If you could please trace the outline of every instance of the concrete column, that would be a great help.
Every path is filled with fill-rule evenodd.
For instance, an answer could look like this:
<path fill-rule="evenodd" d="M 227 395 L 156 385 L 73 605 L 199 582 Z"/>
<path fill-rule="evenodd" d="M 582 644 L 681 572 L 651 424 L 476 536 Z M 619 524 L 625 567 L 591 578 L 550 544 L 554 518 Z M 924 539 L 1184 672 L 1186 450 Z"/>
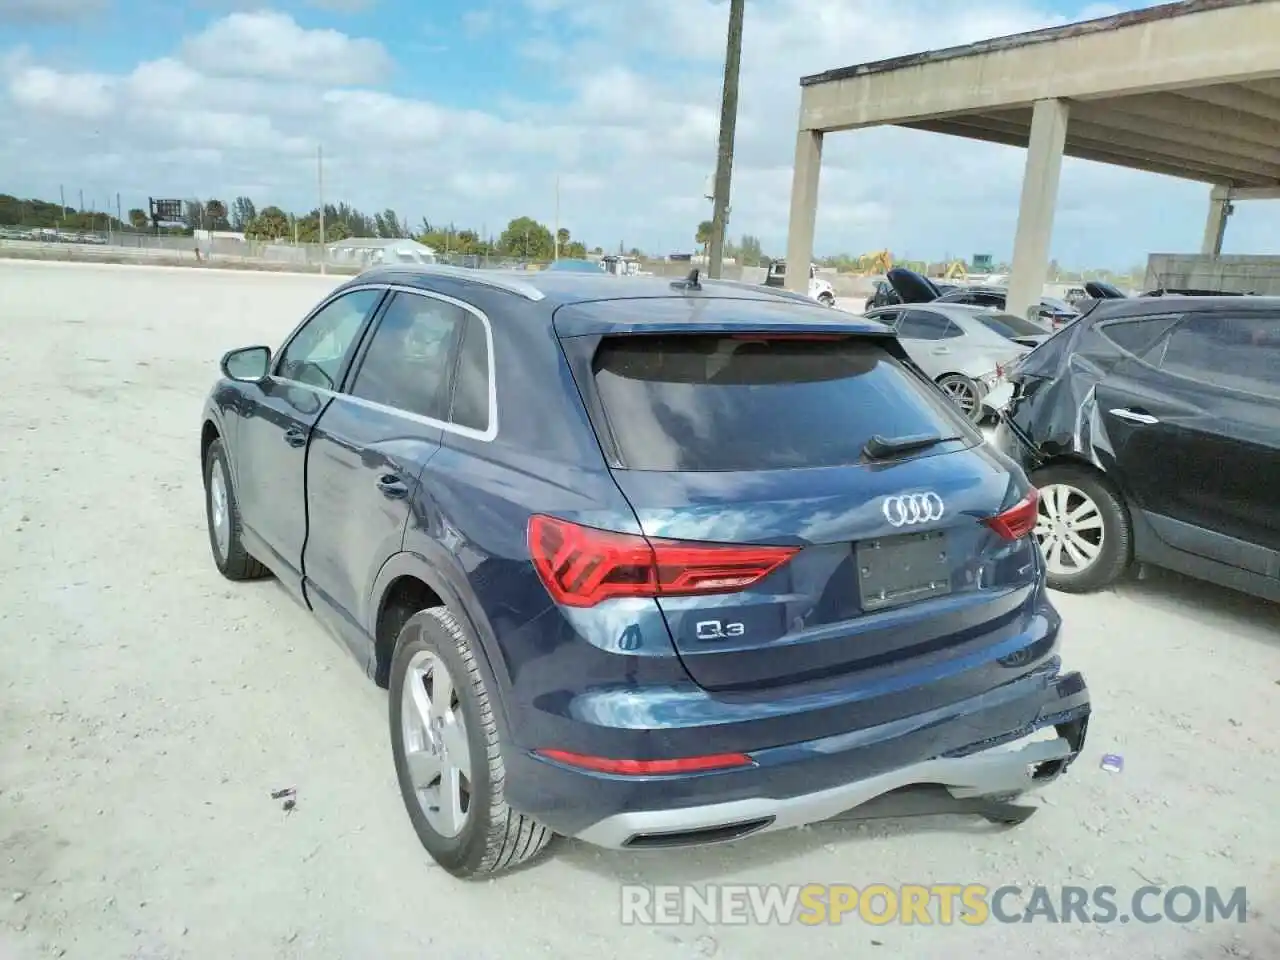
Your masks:
<path fill-rule="evenodd" d="M 1034 105 L 1016 233 L 1006 310 L 1016 315 L 1025 316 L 1028 308 L 1040 300 L 1047 277 L 1048 258 L 1068 119 L 1068 107 L 1065 101 L 1049 99 L 1037 101 Z"/>
<path fill-rule="evenodd" d="M 1201 250 L 1202 255 L 1215 257 L 1220 256 L 1228 218 L 1231 211 L 1231 192 L 1229 186 L 1215 185 L 1211 192 L 1208 212 Z"/>
<path fill-rule="evenodd" d="M 792 187 L 786 260 L 785 289 L 808 294 L 809 266 L 812 262 L 823 136 L 821 131 L 802 129 L 798 131 Z"/>

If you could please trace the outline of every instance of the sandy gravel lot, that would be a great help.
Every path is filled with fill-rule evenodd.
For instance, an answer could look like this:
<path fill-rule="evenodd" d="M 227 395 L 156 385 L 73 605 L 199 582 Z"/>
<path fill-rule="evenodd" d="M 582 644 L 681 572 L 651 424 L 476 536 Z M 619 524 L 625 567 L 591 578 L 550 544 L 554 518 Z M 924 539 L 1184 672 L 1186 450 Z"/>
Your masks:
<path fill-rule="evenodd" d="M 1164 574 L 1094 598 L 1059 597 L 1069 630 L 1067 660 L 1087 671 L 1097 710 L 1086 754 L 1022 829 L 1005 833 L 959 818 L 813 828 L 698 852 L 623 856 L 562 842 L 536 867 L 493 882 L 461 885 L 433 866 L 417 845 L 395 786 L 386 733 L 385 696 L 273 581 L 237 587 L 219 578 L 208 555 L 198 460 L 198 416 L 222 350 L 251 343 L 276 343 L 333 280 L 157 268 L 69 266 L 0 261 L 0 924 L 0 958 L 465 958 L 469 960 L 755 958 L 1155 958 L 1280 957 L 1280 756 L 1280 609 Z M 1249 886 L 1251 915 L 1245 924 L 893 926 L 639 928 L 619 924 L 619 883 L 876 883 L 1106 884 L 1126 895 L 1143 884 Z M 297 787 L 297 808 L 288 815 L 267 794 L 279 787 Z M 1099 769 L 1104 752 L 1124 755 L 1122 774 Z"/>

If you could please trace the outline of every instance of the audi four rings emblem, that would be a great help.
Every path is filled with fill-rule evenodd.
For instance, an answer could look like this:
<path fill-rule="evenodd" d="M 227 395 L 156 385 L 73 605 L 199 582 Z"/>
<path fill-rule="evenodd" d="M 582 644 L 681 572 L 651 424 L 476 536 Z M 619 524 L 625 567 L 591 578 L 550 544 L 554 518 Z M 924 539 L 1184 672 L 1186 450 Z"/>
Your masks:
<path fill-rule="evenodd" d="M 945 511 L 945 506 L 942 500 L 936 493 L 928 492 L 886 497 L 882 505 L 882 511 L 887 521 L 894 527 L 920 524 L 941 519 Z"/>

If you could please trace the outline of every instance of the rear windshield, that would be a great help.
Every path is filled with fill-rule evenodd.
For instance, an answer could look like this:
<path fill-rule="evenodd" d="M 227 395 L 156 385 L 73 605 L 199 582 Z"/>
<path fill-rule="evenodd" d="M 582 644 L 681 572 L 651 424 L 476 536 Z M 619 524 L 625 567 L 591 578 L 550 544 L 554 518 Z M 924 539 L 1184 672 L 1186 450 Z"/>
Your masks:
<path fill-rule="evenodd" d="M 1004 337 L 1012 339 L 1014 337 L 1043 335 L 1050 332 L 1045 327 L 1015 315 L 1006 313 L 980 314 L 977 319 L 990 330 Z"/>
<path fill-rule="evenodd" d="M 624 465 L 630 469 L 662 471 L 743 471 L 848 465 L 861 462 L 863 447 L 874 434 L 889 438 L 926 434 L 950 437 L 965 435 L 961 420 L 942 395 L 910 373 L 876 343 L 863 337 L 826 340 L 766 339 L 720 335 L 654 335 L 605 338 L 595 356 L 594 373 L 597 390 Z"/>

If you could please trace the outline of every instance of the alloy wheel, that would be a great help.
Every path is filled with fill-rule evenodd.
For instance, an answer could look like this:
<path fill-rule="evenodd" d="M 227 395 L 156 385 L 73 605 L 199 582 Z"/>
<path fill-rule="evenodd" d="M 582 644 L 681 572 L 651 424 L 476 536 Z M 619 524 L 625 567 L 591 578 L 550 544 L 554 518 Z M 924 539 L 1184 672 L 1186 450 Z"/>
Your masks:
<path fill-rule="evenodd" d="M 1079 488 L 1069 484 L 1055 483 L 1040 488 L 1039 510 L 1034 535 L 1039 543 L 1049 572 L 1058 576 L 1073 576 L 1083 573 L 1097 561 L 1105 543 L 1105 530 L 1102 515 L 1097 504 Z"/>
<path fill-rule="evenodd" d="M 443 661 L 431 651 L 420 651 L 410 660 L 402 690 L 401 719 L 406 766 L 421 810 L 433 830 L 445 837 L 457 837 L 465 826 L 469 815 L 472 789 L 471 755 L 465 722 L 454 681 Z"/>
<path fill-rule="evenodd" d="M 225 561 L 228 555 L 230 536 L 230 519 L 229 502 L 226 485 L 223 476 L 223 467 L 221 461 L 216 461 L 211 472 L 209 490 L 211 517 L 216 547 L 220 561 Z"/>

